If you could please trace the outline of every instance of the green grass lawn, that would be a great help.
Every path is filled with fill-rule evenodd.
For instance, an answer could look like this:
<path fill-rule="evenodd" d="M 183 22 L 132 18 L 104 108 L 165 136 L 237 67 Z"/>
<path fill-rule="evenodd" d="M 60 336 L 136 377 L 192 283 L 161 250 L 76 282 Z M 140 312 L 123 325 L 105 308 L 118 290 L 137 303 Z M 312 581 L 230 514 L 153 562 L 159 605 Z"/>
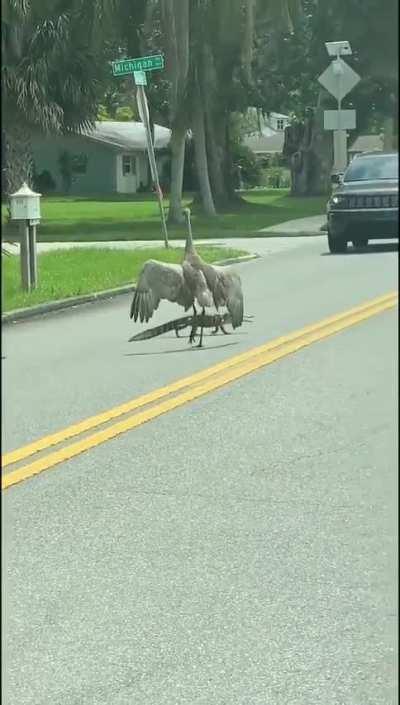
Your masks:
<path fill-rule="evenodd" d="M 43 242 L 62 241 L 159 240 L 162 236 L 158 207 L 155 196 L 150 194 L 141 195 L 91 198 L 65 197 L 43 197 L 41 203 L 42 221 L 38 229 L 38 240 Z M 242 203 L 218 214 L 215 218 L 205 218 L 194 206 L 192 216 L 194 236 L 198 238 L 217 238 L 254 236 L 259 229 L 278 224 L 288 220 L 321 214 L 325 213 L 326 197 L 316 197 L 300 198 L 290 196 L 289 191 L 284 189 L 265 190 L 244 192 Z M 185 226 L 169 228 L 169 236 L 171 240 L 184 237 Z M 184 205 L 192 203 L 192 194 L 187 194 L 184 199 Z M 2 213 L 4 218 L 7 206 L 2 205 Z M 165 208 L 169 207 L 167 198 Z"/>
<path fill-rule="evenodd" d="M 30 293 L 21 291 L 20 276 L 20 261 L 18 256 L 2 256 L 3 312 L 30 306 L 41 303 L 104 290 L 135 282 L 141 267 L 145 261 L 151 258 L 159 259 L 165 262 L 181 262 L 183 258 L 183 248 L 144 248 L 135 250 L 85 249 L 62 250 L 39 254 L 38 260 L 38 273 L 39 287 Z M 217 247 L 205 247 L 199 246 L 198 249 L 205 260 L 211 262 L 236 257 L 247 253 L 239 250 Z"/>

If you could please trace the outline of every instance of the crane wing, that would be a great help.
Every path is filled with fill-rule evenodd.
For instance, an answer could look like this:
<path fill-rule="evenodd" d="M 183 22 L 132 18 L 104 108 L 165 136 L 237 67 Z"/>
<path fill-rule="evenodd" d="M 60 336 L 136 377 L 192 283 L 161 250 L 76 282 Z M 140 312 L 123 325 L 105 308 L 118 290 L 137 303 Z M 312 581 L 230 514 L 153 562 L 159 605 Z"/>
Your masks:
<path fill-rule="evenodd" d="M 181 293 L 184 283 L 182 269 L 180 265 L 165 263 L 154 260 L 149 260 L 144 265 L 140 273 L 130 309 L 130 318 L 134 318 L 135 323 L 140 318 L 140 322 L 148 321 L 159 306 L 160 300 L 165 299 L 172 302 L 176 302 Z"/>
<path fill-rule="evenodd" d="M 231 316 L 232 326 L 234 329 L 240 326 L 243 322 L 244 310 L 242 286 L 240 277 L 237 272 L 218 268 L 217 290 L 215 294 L 215 300 L 224 302 Z"/>

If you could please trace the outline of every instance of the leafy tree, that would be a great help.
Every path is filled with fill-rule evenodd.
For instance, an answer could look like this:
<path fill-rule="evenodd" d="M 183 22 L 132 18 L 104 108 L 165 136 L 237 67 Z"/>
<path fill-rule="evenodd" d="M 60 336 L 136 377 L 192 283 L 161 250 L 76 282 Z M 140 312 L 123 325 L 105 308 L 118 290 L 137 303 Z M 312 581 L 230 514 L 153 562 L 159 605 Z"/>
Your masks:
<path fill-rule="evenodd" d="M 98 106 L 97 120 L 138 120 L 138 112 L 134 96 L 133 83 L 126 81 L 121 81 L 112 76 L 110 71 L 110 75 L 106 80 L 104 84 L 104 92 L 101 98 L 101 102 Z"/>
<path fill-rule="evenodd" d="M 233 4 L 227 0 L 208 0 L 203 3 L 203 34 L 201 42 L 201 60 L 198 64 L 198 72 L 202 103 L 204 107 L 208 163 L 213 196 L 216 204 L 223 206 L 226 202 L 237 199 L 234 191 L 235 179 L 232 157 L 232 146 L 234 141 L 232 133 L 232 113 L 239 111 L 244 112 L 248 106 L 253 104 L 255 89 L 253 77 L 253 64 L 256 32 L 256 28 L 264 24 L 270 27 L 273 33 L 291 26 L 300 9 L 299 2 L 295 0 L 287 0 L 277 3 L 272 0 L 247 0 Z"/>
<path fill-rule="evenodd" d="M 171 147 L 171 187 L 169 221 L 180 222 L 182 218 L 181 200 L 186 134 L 189 127 L 194 137 L 197 178 L 203 209 L 209 215 L 215 214 L 215 203 L 219 206 L 234 198 L 234 172 L 231 152 L 233 141 L 231 134 L 231 112 L 246 108 L 249 104 L 252 51 L 258 14 L 284 27 L 298 8 L 298 0 L 287 0 L 278 4 L 272 0 L 238 0 L 234 4 L 229 0 L 165 0 L 159 0 L 158 6 L 153 2 L 155 22 L 149 34 L 144 29 L 142 35 L 150 47 L 164 50 L 166 57 L 166 76 L 168 88 L 168 121 L 172 130 Z M 159 89 L 161 81 L 154 83 Z"/>
<path fill-rule="evenodd" d="M 372 107 L 376 117 L 383 117 L 385 136 L 385 148 L 390 149 L 396 146 L 393 133 L 398 124 L 398 17 L 399 9 L 398 0 L 386 0 L 384 5 L 378 0 L 333 0 L 330 4 L 330 19 L 334 27 L 335 36 L 344 35 L 352 44 L 354 67 L 363 78 L 363 82 L 354 93 L 354 104 L 357 109 L 357 101 L 370 120 L 370 110 L 365 110 L 368 106 Z"/>
<path fill-rule="evenodd" d="M 254 69 L 256 78 L 255 104 L 267 112 L 272 109 L 291 114 L 293 118 L 292 126 L 286 129 L 285 152 L 290 161 L 292 173 L 292 191 L 298 193 L 326 193 L 330 187 L 330 172 L 333 155 L 331 135 L 323 132 L 323 109 L 337 109 L 336 101 L 318 84 L 317 77 L 329 64 L 324 42 L 349 39 L 354 54 L 346 59 L 361 76 L 361 81 L 343 102 L 343 107 L 355 108 L 357 112 L 357 130 L 351 134 L 353 139 L 358 132 L 372 129 L 382 131 L 385 117 L 392 115 L 396 109 L 397 27 L 392 21 L 397 17 L 393 0 L 383 14 L 378 1 L 340 0 L 303 0 L 303 13 L 298 14 L 292 32 L 278 33 L 268 26 L 261 26 L 257 36 Z M 381 57 L 385 32 L 387 37 L 389 62 Z M 392 66 L 388 72 L 388 62 Z"/>

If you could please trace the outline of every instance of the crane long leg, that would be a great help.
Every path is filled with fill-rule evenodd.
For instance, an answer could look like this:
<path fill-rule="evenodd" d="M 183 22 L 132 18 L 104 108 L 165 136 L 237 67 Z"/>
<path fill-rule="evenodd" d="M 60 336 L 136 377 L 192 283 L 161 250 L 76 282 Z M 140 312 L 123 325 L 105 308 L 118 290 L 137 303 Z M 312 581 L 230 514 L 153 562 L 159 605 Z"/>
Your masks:
<path fill-rule="evenodd" d="M 204 326 L 202 324 L 201 329 L 200 336 L 200 340 L 198 346 L 196 347 L 202 347 L 203 335 Z M 206 316 L 205 315 L 205 308 L 203 308 L 202 313 L 202 317 Z"/>
<path fill-rule="evenodd" d="M 197 331 L 196 319 L 198 314 L 195 305 L 193 304 L 194 317 L 194 321 L 191 330 L 189 337 L 189 344 L 192 344 L 195 340 L 196 335 Z"/>
<path fill-rule="evenodd" d="M 211 333 L 213 335 L 217 334 L 219 329 L 220 329 L 220 323 L 218 322 L 221 318 L 218 313 L 218 309 L 216 309 L 217 313 L 216 314 L 216 323 L 215 327 Z"/>
<path fill-rule="evenodd" d="M 193 325 L 189 336 L 189 342 L 190 344 L 194 343 L 197 331 L 197 325 Z"/>

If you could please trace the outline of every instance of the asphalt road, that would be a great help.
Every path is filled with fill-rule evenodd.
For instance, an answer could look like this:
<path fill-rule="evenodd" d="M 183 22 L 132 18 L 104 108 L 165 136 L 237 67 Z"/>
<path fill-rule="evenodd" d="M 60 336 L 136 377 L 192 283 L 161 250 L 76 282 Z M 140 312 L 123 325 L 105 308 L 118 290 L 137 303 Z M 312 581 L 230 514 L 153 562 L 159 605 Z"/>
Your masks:
<path fill-rule="evenodd" d="M 3 704 L 8 705 L 233 705 L 394 705 L 397 701 L 397 359 L 396 355 L 397 311 L 387 311 L 301 351 L 8 490 L 3 495 Z M 125 341 L 139 326 L 130 325 L 128 297 L 3 328 L 3 450 L 9 450 L 237 353 L 397 288 L 397 250 L 380 245 L 363 254 L 327 256 L 325 238 L 299 239 L 259 260 L 240 266 L 248 312 L 255 315 L 255 322 L 229 337 L 208 337 L 205 350 L 189 350 L 186 341 L 169 336 L 133 346 Z M 162 307 L 156 320 L 169 319 L 174 307 Z"/>
<path fill-rule="evenodd" d="M 363 254 L 356 253 L 343 256 L 332 256 L 327 253 L 326 237 L 310 238 L 277 239 L 275 246 L 269 245 L 263 258 L 239 266 L 245 292 L 245 311 L 255 316 L 254 323 L 244 326 L 229 337 L 221 336 L 207 338 L 207 348 L 188 350 L 187 342 L 176 340 L 174 334 L 142 343 L 128 344 L 128 338 L 144 326 L 129 320 L 130 295 L 118 297 L 109 301 L 54 313 L 33 320 L 5 325 L 3 332 L 3 453 L 88 416 L 109 408 L 232 355 L 398 288 L 396 244 L 379 245 Z M 183 310 L 165 303 L 152 319 L 151 326 L 178 316 Z"/>

